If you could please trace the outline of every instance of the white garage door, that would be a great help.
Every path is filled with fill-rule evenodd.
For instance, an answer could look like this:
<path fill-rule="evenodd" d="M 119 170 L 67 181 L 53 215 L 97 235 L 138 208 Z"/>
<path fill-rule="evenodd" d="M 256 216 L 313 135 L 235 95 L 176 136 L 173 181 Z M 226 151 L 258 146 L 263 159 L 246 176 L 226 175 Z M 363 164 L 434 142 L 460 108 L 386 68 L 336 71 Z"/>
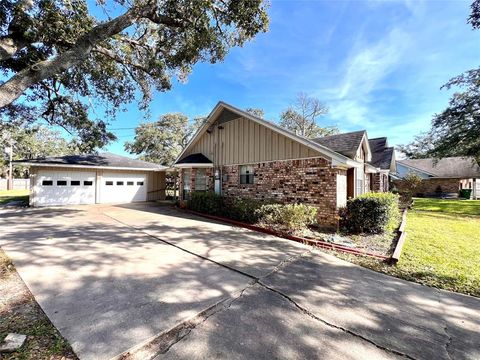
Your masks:
<path fill-rule="evenodd" d="M 124 203 L 146 201 L 147 195 L 146 174 L 116 173 L 111 173 L 105 172 L 102 177 L 102 182 L 100 186 L 100 203 Z"/>
<path fill-rule="evenodd" d="M 35 206 L 63 205 L 74 204 L 91 204 L 95 203 L 95 172 L 65 171 L 50 171 L 42 170 L 38 172 L 36 183 Z"/>

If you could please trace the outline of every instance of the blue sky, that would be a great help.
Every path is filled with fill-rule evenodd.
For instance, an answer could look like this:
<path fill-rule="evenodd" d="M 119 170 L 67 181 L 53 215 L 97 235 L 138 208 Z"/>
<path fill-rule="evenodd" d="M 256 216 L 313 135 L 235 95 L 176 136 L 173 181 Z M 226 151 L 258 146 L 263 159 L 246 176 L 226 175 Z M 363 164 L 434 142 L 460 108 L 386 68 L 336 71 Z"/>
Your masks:
<path fill-rule="evenodd" d="M 208 114 L 218 101 L 222 100 L 241 108 L 252 107 L 263 108 L 267 119 L 277 121 L 282 110 L 294 101 L 297 93 L 303 91 L 322 100 L 329 108 L 329 114 L 319 120 L 320 125 L 336 125 L 343 131 L 366 129 L 370 137 L 387 136 L 392 145 L 410 142 L 415 134 L 428 129 L 432 115 L 447 106 L 450 93 L 439 88 L 450 78 L 480 64 L 480 31 L 474 31 L 466 23 L 471 1 L 273 1 L 269 8 L 270 28 L 267 33 L 261 34 L 242 48 L 233 48 L 222 64 L 197 64 L 186 84 L 176 83 L 172 91 L 165 93 L 156 93 L 151 104 L 151 121 L 166 112 L 182 112 L 191 117 Z M 120 113 L 110 128 L 130 128 L 145 120 L 132 104 L 125 113 Z M 120 139 L 108 147 L 109 151 L 125 155 L 122 143 L 133 138 L 134 130 L 115 130 Z"/>

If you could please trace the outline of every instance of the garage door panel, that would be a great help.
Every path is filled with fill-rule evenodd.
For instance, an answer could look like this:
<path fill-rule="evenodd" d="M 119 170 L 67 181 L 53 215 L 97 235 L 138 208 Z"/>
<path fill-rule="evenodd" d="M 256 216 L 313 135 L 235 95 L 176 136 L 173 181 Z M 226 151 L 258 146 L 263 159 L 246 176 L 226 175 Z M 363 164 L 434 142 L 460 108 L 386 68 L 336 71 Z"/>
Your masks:
<path fill-rule="evenodd" d="M 147 190 L 146 178 L 146 174 L 142 173 L 111 173 L 105 172 L 102 177 L 102 181 L 100 187 L 100 203 L 125 203 L 146 201 Z"/>
<path fill-rule="evenodd" d="M 95 172 L 89 172 L 49 171 L 39 171 L 37 178 L 36 195 L 35 197 L 37 206 L 59 205 L 76 204 L 91 204 L 95 203 Z"/>

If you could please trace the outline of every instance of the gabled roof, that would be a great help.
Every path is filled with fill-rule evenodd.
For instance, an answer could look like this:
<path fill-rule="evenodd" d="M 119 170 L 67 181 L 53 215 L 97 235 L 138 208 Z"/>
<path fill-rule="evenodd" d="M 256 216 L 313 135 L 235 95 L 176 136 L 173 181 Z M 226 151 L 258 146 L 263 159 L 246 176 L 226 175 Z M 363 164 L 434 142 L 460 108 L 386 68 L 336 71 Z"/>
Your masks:
<path fill-rule="evenodd" d="M 334 163 L 346 165 L 350 167 L 357 167 L 362 165 L 346 156 L 312 140 L 293 133 L 269 121 L 262 119 L 222 101 L 220 100 L 208 116 L 206 120 L 194 135 L 188 144 L 176 159 L 175 164 L 177 164 L 191 145 L 195 143 L 200 137 L 222 113 L 226 110 L 225 116 L 232 119 L 235 115 L 238 117 L 242 117 L 253 121 L 304 145 L 320 153 L 329 158 L 331 158 Z"/>
<path fill-rule="evenodd" d="M 151 171 L 167 169 L 166 167 L 158 164 L 142 161 L 119 155 L 105 152 L 105 153 L 94 154 L 72 155 L 53 157 L 47 157 L 32 159 L 14 161 L 15 163 L 19 163 L 34 166 L 79 167 L 109 168 L 116 169 L 145 170 Z"/>
<path fill-rule="evenodd" d="M 436 160 L 432 158 L 420 159 L 412 159 L 398 160 L 397 162 L 413 169 L 422 171 L 429 175 L 446 178 L 480 178 L 480 168 L 473 158 L 469 157 L 449 157 Z"/>
<path fill-rule="evenodd" d="M 366 136 L 366 130 L 360 130 L 360 131 L 338 134 L 313 139 L 313 141 L 329 148 L 336 152 L 340 153 L 352 159 L 356 156 L 357 152 L 363 141 Z"/>
<path fill-rule="evenodd" d="M 372 159 L 370 162 L 372 165 L 383 170 L 394 170 L 391 169 L 394 156 L 394 147 L 388 147 L 387 137 L 381 137 L 379 138 L 369 139 L 369 143 L 372 154 Z"/>

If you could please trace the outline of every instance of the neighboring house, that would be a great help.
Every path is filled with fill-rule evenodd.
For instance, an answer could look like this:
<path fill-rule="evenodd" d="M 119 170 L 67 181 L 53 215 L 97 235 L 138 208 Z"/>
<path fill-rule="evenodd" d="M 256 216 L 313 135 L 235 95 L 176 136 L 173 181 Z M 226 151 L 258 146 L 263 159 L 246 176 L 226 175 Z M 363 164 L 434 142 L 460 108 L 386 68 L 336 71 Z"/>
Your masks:
<path fill-rule="evenodd" d="M 404 177 L 409 173 L 414 173 L 422 178 L 422 184 L 416 191 L 419 196 L 445 196 L 446 194 L 457 195 L 460 189 L 472 189 L 472 196 L 475 200 L 480 198 L 480 168 L 473 158 L 459 157 L 449 157 L 437 160 L 431 158 L 423 159 L 415 159 L 397 160 L 397 175 L 400 179 Z M 395 184 L 401 187 L 401 182 L 396 181 Z"/>
<path fill-rule="evenodd" d="M 338 208 L 345 206 L 347 199 L 369 191 L 384 191 L 389 188 L 376 179 L 388 173 L 390 169 L 379 168 L 371 164 L 373 156 L 366 131 L 362 131 L 331 136 L 312 140 L 297 135 L 287 130 L 223 102 L 219 102 L 179 156 L 174 166 L 181 169 L 180 190 L 182 200 L 187 200 L 191 191 L 213 191 L 227 197 L 242 197 L 304 203 L 318 207 L 318 222 L 327 227 L 336 227 L 338 223 Z"/>
<path fill-rule="evenodd" d="M 152 200 L 160 200 L 165 198 L 165 173 L 166 167 L 160 165 L 133 159 L 109 153 L 98 154 L 52 157 L 15 161 L 30 166 L 30 206 L 68 205 L 75 204 L 114 203 L 123 203 Z"/>

